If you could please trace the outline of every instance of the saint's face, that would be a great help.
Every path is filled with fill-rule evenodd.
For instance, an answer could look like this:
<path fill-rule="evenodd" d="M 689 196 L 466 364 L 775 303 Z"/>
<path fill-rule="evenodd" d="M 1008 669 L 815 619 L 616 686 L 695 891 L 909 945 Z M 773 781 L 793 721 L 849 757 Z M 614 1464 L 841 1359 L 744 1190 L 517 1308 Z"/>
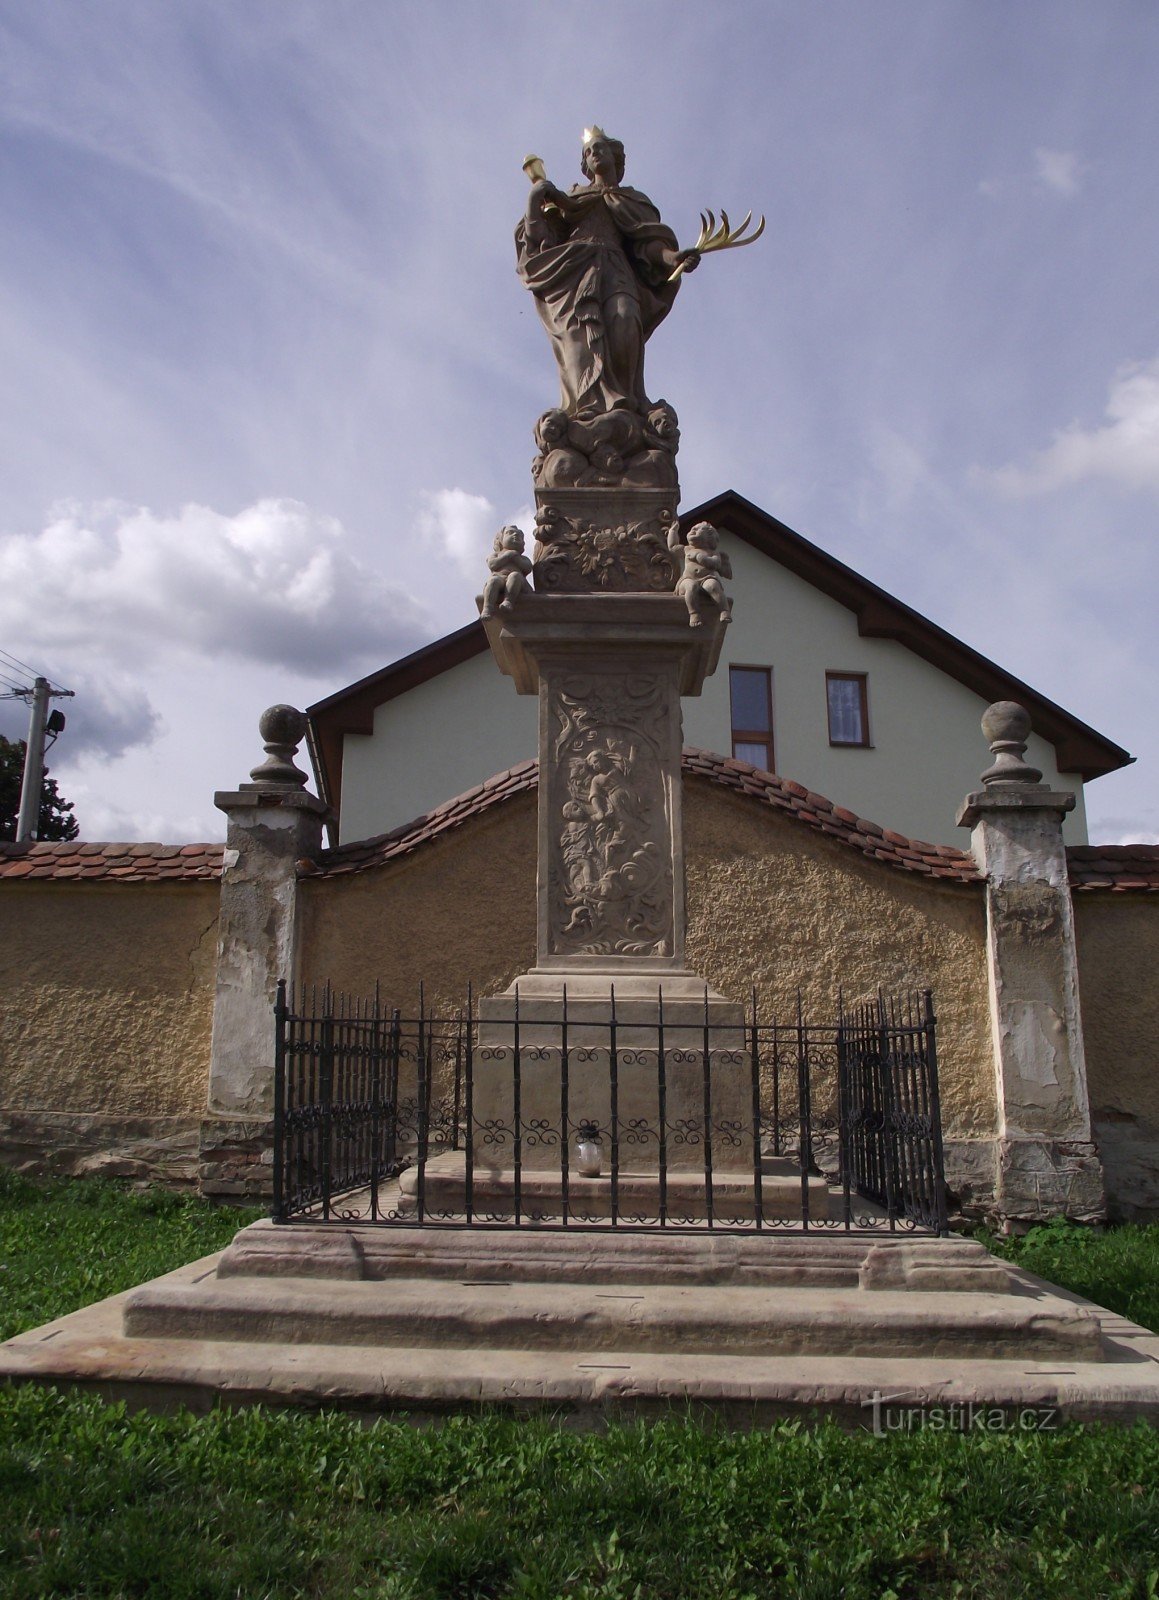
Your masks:
<path fill-rule="evenodd" d="M 598 139 L 585 146 L 584 155 L 589 172 L 595 177 L 606 180 L 615 180 L 615 163 L 614 154 L 608 141 Z"/>

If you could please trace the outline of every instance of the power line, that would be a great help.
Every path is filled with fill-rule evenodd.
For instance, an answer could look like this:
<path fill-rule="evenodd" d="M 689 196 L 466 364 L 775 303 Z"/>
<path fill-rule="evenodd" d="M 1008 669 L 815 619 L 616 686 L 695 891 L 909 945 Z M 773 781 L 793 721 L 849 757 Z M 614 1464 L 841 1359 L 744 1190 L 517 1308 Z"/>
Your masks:
<path fill-rule="evenodd" d="M 0 647 L 0 671 L 5 662 L 11 667 L 18 669 L 22 674 L 26 673 L 34 680 L 44 677 L 49 682 L 55 694 L 71 697 L 71 692 L 64 690 L 63 685 L 45 673 L 40 672 L 25 662 Z M 19 688 L 21 693 L 32 693 L 32 686 L 26 683 L 19 685 L 12 684 L 12 688 Z"/>
<path fill-rule="evenodd" d="M 23 673 L 29 673 L 33 678 L 46 675 L 40 673 L 26 662 L 0 647 L 0 657 L 4 658 L 10 666 L 14 666 Z"/>

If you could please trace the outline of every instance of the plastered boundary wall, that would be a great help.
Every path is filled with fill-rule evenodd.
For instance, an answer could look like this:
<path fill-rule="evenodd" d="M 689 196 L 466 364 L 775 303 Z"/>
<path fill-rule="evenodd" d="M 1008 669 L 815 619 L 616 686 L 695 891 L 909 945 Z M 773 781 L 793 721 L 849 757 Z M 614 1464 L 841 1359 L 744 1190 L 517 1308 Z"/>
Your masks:
<path fill-rule="evenodd" d="M 103 883 L 0 879 L 0 1162 L 42 1171 L 100 1170 L 187 1184 L 197 1182 L 198 1129 L 206 1109 L 219 893 L 216 881 Z M 799 981 L 806 1015 L 829 1015 L 839 986 L 849 998 L 868 990 L 930 984 L 938 1005 L 940 1066 L 950 1182 L 961 1200 L 982 1199 L 992 1178 L 995 1107 L 987 1012 L 981 885 L 939 883 L 876 862 L 767 807 L 701 779 L 685 778 L 690 963 L 724 992 L 744 1000 L 755 978 L 762 1014 L 791 1014 Z M 528 791 L 380 867 L 344 876 L 305 878 L 301 888 L 301 972 L 363 995 L 380 979 L 383 994 L 406 1005 L 423 979 L 435 1007 L 458 1006 L 470 978 L 479 994 L 502 988 L 534 959 L 535 796 Z M 1159 1214 L 1159 894 L 1083 890 L 1074 897 L 1091 1104 L 1114 1216 Z"/>
<path fill-rule="evenodd" d="M 1084 891 L 1074 896 L 1082 1013 L 1092 1122 L 1105 1169 L 1110 1215 L 1121 1220 L 1159 1220 L 1159 894 Z"/>
<path fill-rule="evenodd" d="M 205 1111 L 216 950 L 219 888 L 216 880 L 183 882 L 85 883 L 42 881 L 0 883 L 0 1161 L 26 1170 L 75 1174 L 91 1171 L 191 1185 L 197 1177 L 199 1126 Z"/>
<path fill-rule="evenodd" d="M 688 913 L 687 962 L 726 995 L 746 1002 L 755 984 L 761 1016 L 795 1017 L 798 984 L 806 1018 L 819 1021 L 835 1017 L 839 989 L 849 1000 L 875 992 L 931 987 L 937 999 L 943 1112 L 949 1181 L 963 1203 L 983 1202 L 993 1187 L 994 1077 L 989 1046 L 983 893 L 980 885 L 946 884 L 894 869 L 864 857 L 817 831 L 704 780 L 686 778 L 684 820 Z M 535 961 L 536 796 L 524 793 L 407 856 L 356 874 L 303 881 L 301 971 L 307 980 L 325 981 L 354 994 L 369 994 L 378 978 L 383 996 L 405 1008 L 416 1006 L 420 980 L 429 1005 L 454 1012 L 463 1001 L 469 979 L 477 996 L 503 988 Z"/>

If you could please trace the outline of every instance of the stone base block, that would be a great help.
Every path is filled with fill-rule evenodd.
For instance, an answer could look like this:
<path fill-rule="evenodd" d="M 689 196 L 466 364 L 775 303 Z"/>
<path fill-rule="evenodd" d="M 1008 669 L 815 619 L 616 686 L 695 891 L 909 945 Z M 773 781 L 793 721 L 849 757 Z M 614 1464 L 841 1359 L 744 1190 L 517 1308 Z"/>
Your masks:
<path fill-rule="evenodd" d="M 221 1278 L 210 1275 L 197 1283 L 163 1280 L 133 1290 L 124 1301 L 123 1332 L 126 1339 L 353 1347 L 552 1352 L 561 1359 L 580 1351 L 595 1359 L 649 1352 L 688 1355 L 731 1355 L 744 1360 L 818 1352 L 851 1356 L 931 1356 L 1024 1361 L 1098 1361 L 1103 1353 L 1099 1323 L 1088 1309 L 1059 1300 L 1029 1308 L 1020 1296 L 961 1293 L 943 1296 L 884 1290 L 867 1293 L 804 1288 L 774 1291 L 726 1286 L 637 1286 L 631 1293 L 583 1283 L 519 1284 L 490 1279 L 461 1282 L 394 1279 L 388 1282 L 320 1282 L 306 1278 Z"/>
<path fill-rule="evenodd" d="M 198 1175 L 200 1192 L 206 1197 L 239 1203 L 264 1201 L 273 1196 L 273 1121 L 253 1121 L 236 1118 L 215 1117 L 203 1119 L 200 1126 Z"/>
<path fill-rule="evenodd" d="M 466 1171 L 464 1154 L 450 1153 L 427 1162 L 423 1182 L 423 1207 L 427 1216 L 466 1216 Z M 759 1205 L 764 1220 L 799 1221 L 802 1215 L 802 1178 L 788 1161 L 765 1158 Z M 557 1157 L 556 1168 L 521 1171 L 518 1214 L 525 1223 L 560 1221 L 564 1211 L 563 1183 Z M 491 1167 L 474 1171 L 471 1184 L 472 1212 L 476 1221 L 506 1220 L 516 1216 L 515 1171 Z M 756 1190 L 750 1163 L 748 1172 L 713 1171 L 711 1211 L 713 1220 L 720 1223 L 752 1223 L 756 1208 Z M 669 1225 L 678 1226 L 707 1221 L 709 1213 L 708 1189 L 702 1167 L 695 1171 L 669 1171 L 666 1184 L 665 1215 Z M 625 1170 L 619 1174 L 616 1189 L 616 1214 L 622 1221 L 660 1220 L 660 1187 L 658 1171 Z M 577 1224 L 609 1220 L 614 1215 L 611 1176 L 592 1178 L 568 1175 L 567 1214 Z M 810 1220 L 820 1222 L 830 1217 L 829 1191 L 822 1176 L 806 1177 Z M 411 1167 L 400 1176 L 399 1214 L 404 1217 L 418 1215 L 418 1171 Z"/>
<path fill-rule="evenodd" d="M 1106 1200 L 1102 1165 L 1093 1142 L 1001 1139 L 997 1145 L 997 1180 L 994 1211 L 1003 1229 L 1014 1230 L 1059 1216 L 1085 1222 L 1100 1222 L 1106 1219 Z"/>
<path fill-rule="evenodd" d="M 662 1119 L 658 1052 L 624 1047 L 615 1060 L 616 1119 L 622 1167 L 646 1170 L 659 1168 L 661 1120 L 666 1127 L 666 1166 L 671 1170 L 704 1170 L 705 1080 L 707 1075 L 713 1165 L 719 1170 L 752 1171 L 752 1068 L 740 1050 L 667 1050 L 664 1065 L 664 1115 Z M 518 1069 L 521 1164 L 559 1172 L 561 1139 L 573 1145 L 583 1123 L 597 1127 L 607 1160 L 612 1136 L 613 1055 L 605 1048 L 569 1048 L 565 1130 L 563 1056 L 558 1047 L 520 1048 Z M 509 1047 L 479 1047 L 473 1063 L 472 1140 L 477 1166 L 514 1166 L 516 1057 Z"/>
<path fill-rule="evenodd" d="M 989 1280 L 984 1254 L 960 1242 L 754 1232 L 686 1234 L 258 1223 L 242 1231 L 228 1251 L 27 1333 L 0 1347 L 0 1380 L 61 1384 L 156 1408 L 251 1404 L 325 1406 L 427 1419 L 494 1406 L 583 1425 L 690 1412 L 720 1426 L 760 1426 L 785 1415 L 807 1422 L 821 1410 L 854 1427 L 876 1427 L 883 1402 L 927 1412 L 939 1427 L 973 1427 L 962 1411 L 1002 1408 L 1014 1430 L 1031 1407 L 1038 1427 L 1063 1421 L 1159 1421 L 1159 1337 L 1012 1267 L 1006 1293 Z M 858 1288 L 858 1273 L 873 1257 L 872 1278 L 896 1277 L 905 1287 Z M 941 1255 L 956 1292 L 927 1292 Z"/>
<path fill-rule="evenodd" d="M 857 1289 L 866 1252 L 876 1247 L 872 1235 L 841 1230 L 813 1232 L 740 1230 L 728 1233 L 671 1233 L 648 1229 L 584 1230 L 448 1227 L 437 1224 L 398 1226 L 338 1226 L 301 1221 L 286 1225 L 264 1220 L 240 1230 L 218 1264 L 218 1277 L 313 1277 L 375 1281 L 402 1278 L 603 1284 L 684 1284 Z M 885 1237 L 877 1241 L 887 1250 L 893 1241 Z"/>
<path fill-rule="evenodd" d="M 100 1175 L 163 1185 L 179 1189 L 194 1188 L 198 1174 L 198 1117 L 189 1115 L 149 1117 L 119 1117 L 101 1113 L 2 1110 L 0 1114 L 0 1162 L 32 1177 Z"/>
<path fill-rule="evenodd" d="M 641 963 L 618 972 L 603 966 L 584 967 L 577 960 L 565 969 L 536 968 L 520 976 L 504 993 L 486 998 L 479 1005 L 479 1042 L 481 1046 L 513 1045 L 517 1002 L 521 1045 L 561 1046 L 563 1034 L 565 990 L 569 1046 L 608 1046 L 614 1005 L 618 1044 L 625 1049 L 656 1050 L 661 1023 L 667 1048 L 702 1050 L 705 1027 L 709 1029 L 711 1049 L 740 1050 L 744 1044 L 744 1008 L 720 995 L 703 978 L 689 971 Z"/>

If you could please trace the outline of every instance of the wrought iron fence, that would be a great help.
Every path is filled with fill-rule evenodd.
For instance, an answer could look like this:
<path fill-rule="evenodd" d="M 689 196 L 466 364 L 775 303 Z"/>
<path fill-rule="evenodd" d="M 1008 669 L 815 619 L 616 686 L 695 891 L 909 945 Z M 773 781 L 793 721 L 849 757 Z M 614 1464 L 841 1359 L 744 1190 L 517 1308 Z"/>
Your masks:
<path fill-rule="evenodd" d="M 793 1020 L 761 1020 L 754 993 L 748 1016 L 722 1028 L 705 1002 L 701 1019 L 666 1014 L 662 997 L 644 1022 L 614 999 L 601 1018 L 566 1002 L 550 1024 L 521 1016 L 518 996 L 507 1024 L 479 1024 L 470 995 L 461 1013 L 436 1016 L 421 997 L 414 1015 L 324 989 L 295 993 L 282 983 L 275 1008 L 274 1218 L 457 1226 L 702 1229 L 913 1229 L 947 1231 L 936 1056 L 936 1024 L 931 993 L 860 1002 L 827 1024 Z"/>

